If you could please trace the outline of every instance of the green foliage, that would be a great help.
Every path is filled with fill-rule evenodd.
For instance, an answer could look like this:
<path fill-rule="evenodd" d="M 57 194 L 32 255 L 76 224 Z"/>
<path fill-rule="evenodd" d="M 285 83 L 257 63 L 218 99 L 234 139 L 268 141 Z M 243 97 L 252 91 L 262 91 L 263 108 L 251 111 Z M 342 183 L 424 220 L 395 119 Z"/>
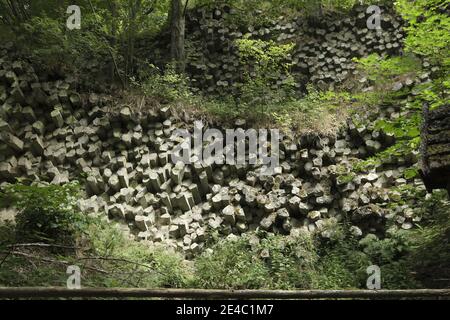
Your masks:
<path fill-rule="evenodd" d="M 415 230 L 403 231 L 391 230 L 383 239 L 370 234 L 359 241 L 349 234 L 347 223 L 342 223 L 337 226 L 341 235 L 332 241 L 325 241 L 306 233 L 288 236 L 260 233 L 250 233 L 236 238 L 218 241 L 211 252 L 207 251 L 188 264 L 175 252 L 159 249 L 151 249 L 143 244 L 127 238 L 118 226 L 97 218 L 89 219 L 78 242 L 83 245 L 79 249 L 84 253 L 80 256 L 67 251 L 56 254 L 52 251 L 23 249 L 24 255 L 8 254 L 0 269 L 0 285 L 13 286 L 63 286 L 67 278 L 65 273 L 67 265 L 80 265 L 82 272 L 82 285 L 92 287 L 190 287 L 236 289 L 342 289 L 365 288 L 367 276 L 366 270 L 368 266 L 375 264 L 381 268 L 382 289 L 399 289 L 427 287 L 431 288 L 444 286 L 439 280 L 447 276 L 449 260 L 450 206 L 443 193 L 435 193 L 419 205 L 424 211 L 421 227 Z M 16 240 L 10 226 L 1 226 L 0 234 L 0 262 L 5 256 L 6 244 L 14 244 Z"/>
<path fill-rule="evenodd" d="M 12 1 L 0 0 L 0 20 L 3 24 L 16 25 L 22 22 L 30 20 L 32 17 L 46 15 L 50 17 L 55 18 L 63 12 L 65 12 L 65 10 L 69 4 L 69 1 L 63 0 L 18 0 Z"/>
<path fill-rule="evenodd" d="M 258 257 L 252 254 L 251 246 L 246 238 L 241 237 L 237 239 L 221 241 L 213 247 L 213 253 L 205 253 L 197 259 L 195 267 L 196 277 L 194 286 L 204 288 L 229 289 L 233 288 L 238 289 L 245 289 L 268 288 L 267 280 L 270 278 L 268 270 L 265 267 L 263 261 Z"/>
<path fill-rule="evenodd" d="M 141 91 L 145 97 L 166 103 L 173 103 L 179 101 L 183 101 L 184 103 L 188 103 L 193 99 L 193 95 L 189 87 L 187 78 L 183 75 L 176 73 L 173 65 L 168 64 L 163 72 L 159 68 L 152 64 L 147 64 L 145 69 L 143 67 L 139 72 L 139 80 L 131 76 L 130 83 Z"/>
<path fill-rule="evenodd" d="M 35 66 L 40 67 L 44 71 L 60 75 L 66 73 L 75 74 L 79 76 L 83 82 L 92 82 L 92 75 L 104 82 L 112 83 L 116 74 L 130 76 L 136 71 L 135 50 L 138 37 L 144 34 L 151 37 L 159 33 L 167 21 L 169 1 L 139 0 L 114 0 L 110 1 L 92 0 L 83 0 L 76 3 L 81 9 L 81 30 L 68 30 L 66 26 L 66 20 L 69 16 L 66 12 L 67 7 L 73 3 L 66 1 L 35 1 L 21 0 L 9 2 L 23 9 L 18 10 L 13 8 L 1 1 L 0 8 L 4 8 L 4 15 L 0 13 L 0 40 L 6 42 L 15 39 L 14 43 L 20 53 L 33 61 Z M 120 69 L 115 71 L 115 65 Z"/>
<path fill-rule="evenodd" d="M 325 289 L 329 290 L 336 289 L 348 289 L 363 288 L 367 277 L 366 270 L 371 264 L 367 256 L 362 252 L 357 250 L 357 244 L 353 238 L 347 236 L 346 238 L 330 247 L 325 248 L 320 254 L 320 257 L 318 265 L 319 272 L 317 274 L 315 288 Z"/>
<path fill-rule="evenodd" d="M 405 0 L 399 0 L 395 4 L 398 11 L 408 23 L 406 30 L 408 35 L 405 40 L 406 50 L 417 55 L 428 59 L 434 65 L 438 67 L 438 71 L 433 73 L 433 81 L 418 88 L 418 101 L 428 103 L 432 109 L 445 105 L 448 101 L 450 89 L 449 73 L 450 61 L 450 18 L 447 11 L 449 3 L 449 0 L 421 0 L 412 2 Z"/>
<path fill-rule="evenodd" d="M 405 28 L 408 35 L 405 41 L 406 49 L 414 53 L 431 58 L 437 63 L 444 66 L 450 66 L 449 52 L 450 48 L 450 18 L 446 9 L 448 9 L 449 0 L 419 0 L 415 1 L 401 0 L 394 2 L 397 9 L 404 19 L 408 21 L 408 26 Z"/>
<path fill-rule="evenodd" d="M 314 245 L 312 239 L 308 234 L 288 237 L 270 234 L 257 236 L 252 234 L 237 239 L 220 241 L 213 248 L 213 252 L 204 254 L 196 260 L 196 285 L 200 287 L 213 288 L 232 288 L 237 289 L 270 288 L 275 289 L 312 288 L 315 274 L 314 265 L 318 258 L 314 250 Z"/>
<path fill-rule="evenodd" d="M 127 238 L 121 230 L 119 226 L 102 220 L 95 219 L 90 221 L 89 225 L 85 228 L 83 238 L 86 239 L 89 256 L 96 257 L 103 257 L 103 259 L 97 261 L 97 267 L 108 270 L 108 276 L 92 274 L 86 275 L 92 283 L 91 286 L 104 286 L 108 287 L 132 285 L 138 287 L 168 287 L 175 288 L 185 286 L 189 279 L 189 269 L 184 265 L 183 260 L 180 255 L 174 252 L 162 249 L 151 249 L 146 245 Z"/>
<path fill-rule="evenodd" d="M 225 123 L 231 122 L 237 118 L 245 118 L 248 122 L 255 125 L 274 126 L 288 130 L 315 130 L 329 133 L 337 129 L 336 122 L 343 121 L 351 97 L 348 93 L 328 91 L 323 92 L 316 90 L 313 86 L 308 86 L 309 94 L 303 98 L 296 97 L 293 78 L 290 74 L 290 63 L 286 62 L 286 57 L 293 49 L 293 44 L 277 45 L 271 41 L 242 39 L 236 42 L 239 49 L 242 64 L 248 68 L 243 71 L 243 83 L 239 88 L 238 96 L 210 97 L 203 97 L 199 95 L 194 95 L 185 76 L 177 74 L 169 64 L 163 72 L 151 63 L 140 69 L 137 78 L 132 77 L 131 81 L 146 97 L 154 99 L 160 102 L 176 104 L 181 101 L 185 107 L 191 105 L 200 110 L 208 117 L 217 119 Z M 280 76 L 286 80 L 282 84 L 274 85 Z"/>
<path fill-rule="evenodd" d="M 241 60 L 245 63 L 255 62 L 257 65 L 255 71 L 262 73 L 272 71 L 277 73 L 275 76 L 284 71 L 288 71 L 291 64 L 285 62 L 286 56 L 290 55 L 295 45 L 291 43 L 289 44 L 278 45 L 273 41 L 253 40 L 245 38 L 236 41 Z M 270 74 L 265 76 L 271 76 Z"/>
<path fill-rule="evenodd" d="M 373 264 L 379 265 L 383 265 L 397 259 L 409 248 L 411 244 L 409 243 L 405 233 L 401 232 L 395 232 L 388 238 L 380 239 L 373 234 L 369 234 L 358 243 L 362 248 L 363 252 L 370 258 Z"/>
<path fill-rule="evenodd" d="M 405 277 L 407 272 L 418 287 L 433 288 L 446 288 L 450 283 L 448 280 L 450 259 L 450 203 L 447 195 L 445 191 L 436 191 L 426 197 L 418 206 L 421 212 L 422 220 L 418 224 L 416 229 L 403 235 L 408 243 L 407 247 L 403 247 L 403 253 L 408 252 L 402 259 L 394 263 L 389 263 L 392 269 L 388 269 L 384 272 L 394 271 L 399 266 L 405 266 L 405 273 L 393 273 L 385 275 L 385 281 L 396 280 L 395 285 L 392 285 L 393 288 L 407 288 L 412 286 L 409 281 L 399 282 L 402 276 Z"/>
<path fill-rule="evenodd" d="M 314 275 L 315 265 L 317 258 L 314 244 L 311 238 L 307 233 L 299 236 L 288 236 L 286 237 L 273 235 L 269 235 L 261 240 L 260 247 L 256 250 L 263 259 L 265 266 L 269 271 L 272 288 L 288 289 L 299 288 L 312 288 Z"/>
<path fill-rule="evenodd" d="M 217 118 L 222 123 L 228 123 L 228 121 L 233 120 L 240 117 L 244 117 L 245 114 L 233 98 L 229 97 L 219 98 L 215 98 L 207 97 L 202 100 L 199 104 L 200 109 L 203 109 L 206 114 L 210 117 Z"/>
<path fill-rule="evenodd" d="M 375 129 L 380 130 L 393 135 L 399 140 L 410 140 L 410 147 L 418 147 L 418 143 L 414 140 L 420 135 L 420 128 L 421 120 L 419 112 L 421 110 L 414 109 L 409 107 L 409 105 L 407 105 L 403 108 L 407 111 L 417 111 L 412 113 L 409 117 L 394 121 L 390 121 L 382 119 L 376 121 Z"/>
<path fill-rule="evenodd" d="M 222 0 L 218 1 L 206 0 L 194 0 L 192 6 L 201 6 L 214 7 L 221 4 L 226 4 L 235 9 L 236 13 L 227 17 L 228 22 L 240 26 L 246 26 L 250 25 L 257 26 L 269 25 L 275 19 L 281 16 L 291 16 L 303 13 L 307 16 L 319 16 L 324 13 L 329 12 L 347 12 L 354 7 L 354 5 L 360 2 L 357 0 Z M 383 0 L 373 1 L 373 4 L 380 3 L 389 3 L 389 1 Z"/>
<path fill-rule="evenodd" d="M 421 114 L 420 110 L 413 107 L 413 105 L 406 104 L 404 108 L 406 111 L 410 111 L 407 116 L 401 116 L 395 120 L 389 120 L 381 119 L 376 121 L 375 129 L 384 132 L 391 134 L 396 138 L 396 143 L 392 146 L 363 161 L 358 161 L 354 163 L 354 169 L 358 172 L 363 172 L 381 165 L 385 163 L 390 163 L 395 158 L 404 157 L 418 151 L 420 144 L 420 138 Z M 407 168 L 407 178 L 412 178 L 416 176 L 418 172 L 415 168 Z"/>
<path fill-rule="evenodd" d="M 430 83 L 424 84 L 417 86 L 417 96 L 416 105 L 426 102 L 431 110 L 437 109 L 441 107 L 445 107 L 448 103 L 450 92 L 450 75 L 447 73 L 442 76 L 435 79 Z"/>
<path fill-rule="evenodd" d="M 384 58 L 375 53 L 363 58 L 353 60 L 359 64 L 361 70 L 366 73 L 369 79 L 373 81 L 377 85 L 385 85 L 387 81 L 389 85 L 393 83 L 391 82 L 396 79 L 399 75 L 406 76 L 413 76 L 417 74 L 421 71 L 421 60 L 412 55 L 407 55 L 400 57 Z"/>
<path fill-rule="evenodd" d="M 30 52 L 30 56 L 34 63 L 42 68 L 46 71 L 61 73 L 62 72 L 69 72 L 73 74 L 80 74 L 88 70 L 92 73 L 103 71 L 110 61 L 108 53 L 108 45 L 100 38 L 96 35 L 97 27 L 95 22 L 90 23 L 87 19 L 83 20 L 85 29 L 78 31 L 68 32 L 64 23 L 45 17 L 33 17 L 30 21 L 24 22 L 20 27 L 21 31 L 16 43 L 22 50 Z"/>
<path fill-rule="evenodd" d="M 348 93 L 333 91 L 320 91 L 310 85 L 307 87 L 308 93 L 305 97 L 301 98 L 292 99 L 281 104 L 273 105 L 269 110 L 274 123 L 279 127 L 287 129 L 292 129 L 300 131 L 313 131 L 325 133 L 331 133 L 338 129 L 338 125 L 344 119 L 347 112 L 351 97 Z"/>
<path fill-rule="evenodd" d="M 19 212 L 16 217 L 16 231 L 18 239 L 32 241 L 61 242 L 73 242 L 78 232 L 81 231 L 85 222 L 82 215 L 76 211 L 76 202 L 79 192 L 79 187 L 77 183 L 72 183 L 61 186 L 52 185 L 44 186 L 28 186 L 20 184 L 8 185 L 2 191 L 0 200 L 3 206 L 14 206 Z"/>
<path fill-rule="evenodd" d="M 237 46 L 241 62 L 247 68 L 243 74 L 243 82 L 240 98 L 244 108 L 250 111 L 255 112 L 265 113 L 270 103 L 278 103 L 292 96 L 295 82 L 289 71 L 291 64 L 286 60 L 294 48 L 294 44 L 277 45 L 274 41 L 269 41 L 245 39 L 236 40 L 236 46 Z M 282 84 L 276 85 L 276 81 L 281 77 L 285 78 Z"/>
<path fill-rule="evenodd" d="M 416 278 L 424 284 L 424 287 L 432 287 L 445 288 L 450 285 L 449 277 L 450 253 L 450 203 L 446 200 L 447 196 L 444 190 L 443 192 L 436 192 L 423 204 L 424 214 L 424 221 L 421 226 L 413 235 L 414 245 L 414 249 L 409 259 L 413 265 L 413 269 L 417 273 Z"/>
<path fill-rule="evenodd" d="M 254 234 L 245 235 L 234 240 L 222 240 L 215 245 L 212 252 L 203 254 L 195 262 L 194 286 L 205 288 L 249 289 L 256 288 L 281 289 L 346 289 L 365 288 L 367 277 L 366 269 L 375 264 L 381 268 L 382 276 L 382 288 L 387 289 L 421 288 L 420 281 L 414 277 L 414 273 L 417 263 L 417 249 L 416 245 L 424 241 L 423 235 L 418 236 L 414 231 L 394 231 L 388 234 L 386 238 L 381 239 L 371 234 L 359 241 L 349 234 L 346 223 L 338 226 L 344 233 L 334 241 L 314 240 L 310 235 L 289 236 Z M 440 265 L 445 261 L 438 258 L 434 263 Z M 430 228 L 424 233 L 429 237 Z M 433 261 L 432 256 L 426 261 Z"/>
<path fill-rule="evenodd" d="M 195 106 L 204 111 L 207 116 L 212 117 L 223 123 L 230 123 L 237 118 L 243 118 L 249 123 L 256 126 L 275 127 L 287 131 L 296 131 L 301 132 L 314 131 L 326 134 L 331 133 L 335 133 L 339 128 L 339 124 L 344 122 L 348 113 L 351 99 L 350 93 L 327 91 L 325 92 L 319 91 L 312 86 L 308 86 L 309 94 L 302 98 L 288 97 L 277 99 L 267 99 L 265 104 L 256 101 L 254 105 L 244 103 L 231 97 L 217 98 L 211 97 L 207 97 L 195 102 Z"/>
<path fill-rule="evenodd" d="M 179 254 L 161 249 L 151 249 L 147 246 L 127 238 L 117 225 L 93 217 L 87 221 L 83 228 L 83 234 L 78 240 L 78 254 L 68 249 L 55 251 L 51 248 L 33 248 L 29 249 L 17 246 L 14 252 L 8 252 L 12 249 L 2 246 L 16 244 L 16 240 L 12 237 L 7 235 L 6 230 L 13 231 L 13 226 L 0 226 L 0 262 L 2 262 L 0 270 L 0 286 L 65 286 L 67 279 L 66 268 L 70 265 L 76 265 L 80 267 L 82 273 L 81 283 L 83 287 L 129 287 L 158 288 L 169 287 L 174 288 L 187 286 L 190 282 L 190 271 Z"/>
<path fill-rule="evenodd" d="M 418 149 L 420 142 L 420 130 L 422 119 L 422 107 L 425 102 L 433 109 L 445 106 L 448 102 L 450 84 L 448 72 L 449 61 L 450 19 L 443 11 L 448 1 L 413 1 L 401 0 L 396 2 L 396 9 L 409 24 L 406 28 L 407 36 L 405 40 L 406 54 L 400 57 L 381 57 L 375 54 L 356 60 L 359 64 L 361 70 L 374 85 L 374 92 L 358 95 L 359 99 L 371 105 L 385 105 L 400 104 L 402 109 L 399 117 L 393 120 L 377 120 L 376 129 L 395 135 L 397 141 L 395 145 L 367 160 L 356 164 L 355 168 L 361 171 L 390 159 L 395 156 L 402 156 Z M 423 73 L 422 63 L 419 58 L 427 58 L 435 66 L 431 82 L 415 85 L 411 90 L 406 88 L 396 92 L 390 91 L 394 83 L 408 78 L 413 79 Z M 407 179 L 417 175 L 417 170 L 411 167 L 406 174 Z M 406 102 L 401 100 L 412 92 L 415 94 Z"/>

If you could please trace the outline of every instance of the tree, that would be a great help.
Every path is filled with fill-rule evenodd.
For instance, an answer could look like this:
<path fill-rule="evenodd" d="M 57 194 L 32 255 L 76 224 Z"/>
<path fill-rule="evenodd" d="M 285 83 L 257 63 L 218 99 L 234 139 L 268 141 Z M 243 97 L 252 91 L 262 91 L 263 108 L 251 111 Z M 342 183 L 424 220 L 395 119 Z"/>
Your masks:
<path fill-rule="evenodd" d="M 184 6 L 183 5 L 182 0 L 171 0 L 171 8 L 169 18 L 170 23 L 171 41 L 171 61 L 175 64 L 175 68 L 177 72 L 182 73 L 185 71 L 185 63 L 186 65 L 185 56 L 185 13 L 188 2 L 187 0 Z"/>

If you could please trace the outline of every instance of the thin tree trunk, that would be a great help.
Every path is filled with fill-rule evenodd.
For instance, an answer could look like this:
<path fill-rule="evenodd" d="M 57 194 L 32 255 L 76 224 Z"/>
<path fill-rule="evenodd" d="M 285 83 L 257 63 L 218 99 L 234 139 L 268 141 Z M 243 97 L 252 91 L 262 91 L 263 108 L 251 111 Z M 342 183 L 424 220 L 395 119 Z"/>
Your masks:
<path fill-rule="evenodd" d="M 19 22 L 21 21 L 20 16 L 17 10 L 16 5 L 14 1 L 8 0 L 8 2 L 12 15 L 18 23 Z"/>
<path fill-rule="evenodd" d="M 117 44 L 117 7 L 116 0 L 112 0 L 110 3 L 111 19 L 111 33 L 112 39 L 111 44 L 112 48 L 116 48 Z M 112 64 L 111 69 L 111 78 L 114 78 L 115 73 L 115 69 L 116 69 L 114 64 Z"/>
<path fill-rule="evenodd" d="M 185 12 L 184 7 L 181 0 L 172 0 L 171 5 L 170 21 L 171 39 L 171 59 L 175 64 L 176 72 L 183 73 L 185 70 Z"/>

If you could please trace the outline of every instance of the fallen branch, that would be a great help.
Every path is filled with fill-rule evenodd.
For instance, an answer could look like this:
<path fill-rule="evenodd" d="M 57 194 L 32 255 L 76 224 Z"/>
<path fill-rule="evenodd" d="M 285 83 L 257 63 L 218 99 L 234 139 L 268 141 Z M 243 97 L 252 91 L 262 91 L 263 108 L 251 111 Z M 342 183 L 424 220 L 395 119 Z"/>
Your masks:
<path fill-rule="evenodd" d="M 12 251 L 4 252 L 4 251 L 0 253 L 13 255 L 20 256 L 32 259 L 35 259 L 50 263 L 60 264 L 67 265 L 71 265 L 74 263 L 66 261 L 62 260 L 56 260 L 44 257 L 37 256 L 22 252 L 18 251 Z M 86 268 L 97 272 L 105 274 L 109 274 L 110 273 L 106 271 L 101 269 L 89 266 L 86 266 Z"/>
<path fill-rule="evenodd" d="M 24 247 L 48 247 L 46 248 L 52 247 L 57 248 L 72 249 L 76 250 L 77 249 L 81 249 L 80 247 L 68 246 L 54 244 L 38 243 L 23 243 L 21 244 L 15 244 L 6 246 L 7 248 Z"/>
<path fill-rule="evenodd" d="M 129 260 L 120 258 L 116 258 L 100 257 L 81 257 L 83 258 L 79 258 L 79 260 L 102 260 L 109 261 L 122 262 L 135 265 L 140 266 L 153 270 L 153 268 L 152 266 Z"/>

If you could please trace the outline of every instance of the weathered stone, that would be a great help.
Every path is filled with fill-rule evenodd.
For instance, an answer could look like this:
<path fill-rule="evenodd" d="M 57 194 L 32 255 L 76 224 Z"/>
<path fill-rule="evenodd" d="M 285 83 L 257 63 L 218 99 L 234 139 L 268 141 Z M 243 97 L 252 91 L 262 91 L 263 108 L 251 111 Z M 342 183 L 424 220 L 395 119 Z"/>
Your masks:
<path fill-rule="evenodd" d="M 116 192 L 118 192 L 121 188 L 121 186 L 119 178 L 117 175 L 113 174 L 109 179 L 108 182 L 109 187 Z"/>
<path fill-rule="evenodd" d="M 180 230 L 178 225 L 171 225 L 169 229 L 169 236 L 172 238 L 176 239 L 180 237 Z"/>
<path fill-rule="evenodd" d="M 121 188 L 128 188 L 129 186 L 129 180 L 128 173 L 126 169 L 127 168 L 121 168 L 117 173 L 117 175 L 120 185 Z"/>
<path fill-rule="evenodd" d="M 170 214 L 167 213 L 162 215 L 159 218 L 159 223 L 162 225 L 170 225 L 171 223 L 171 218 Z"/>
<path fill-rule="evenodd" d="M 272 227 L 276 220 L 277 214 L 275 213 L 273 213 L 268 216 L 262 219 L 260 223 L 260 225 L 264 230 L 268 230 Z"/>
<path fill-rule="evenodd" d="M 50 115 L 53 121 L 53 122 L 57 128 L 62 128 L 64 124 L 64 119 L 59 109 L 56 109 L 52 111 Z"/>
<path fill-rule="evenodd" d="M 33 155 L 37 156 L 41 156 L 43 155 L 45 150 L 44 145 L 40 137 L 38 136 L 34 136 L 31 140 L 30 148 Z"/>
<path fill-rule="evenodd" d="M 0 117 L 0 133 L 3 132 L 7 132 L 12 133 L 12 130 L 9 124 L 2 119 Z"/>
<path fill-rule="evenodd" d="M 131 117 L 132 113 L 131 108 L 129 106 L 125 106 L 121 108 L 120 112 L 120 116 L 125 123 L 131 121 Z"/>
<path fill-rule="evenodd" d="M 8 132 L 2 132 L 0 137 L 2 141 L 16 152 L 22 152 L 24 147 L 24 142 L 17 137 L 12 134 Z"/>
<path fill-rule="evenodd" d="M 0 176 L 4 178 L 6 180 L 11 180 L 15 175 L 14 169 L 10 163 L 7 163 L 4 162 L 0 163 Z"/>
<path fill-rule="evenodd" d="M 363 234 L 363 233 L 360 228 L 359 228 L 356 226 L 351 226 L 350 228 L 350 232 L 353 236 L 357 237 L 361 237 Z"/>
<path fill-rule="evenodd" d="M 309 212 L 307 216 L 310 220 L 315 221 L 319 220 L 321 217 L 321 213 L 318 211 L 312 211 L 310 212 Z"/>
<path fill-rule="evenodd" d="M 149 183 L 150 189 L 157 192 L 161 192 L 161 185 L 162 185 L 160 177 L 157 172 L 153 171 L 149 173 Z"/>
<path fill-rule="evenodd" d="M 190 211 L 192 207 L 189 199 L 189 195 L 186 193 L 182 193 L 177 196 L 177 203 L 179 208 L 184 212 Z"/>
<path fill-rule="evenodd" d="M 114 218 L 125 219 L 125 208 L 120 204 L 114 204 L 108 208 L 108 214 Z"/>
<path fill-rule="evenodd" d="M 150 221 L 150 218 L 145 216 L 140 215 L 136 215 L 135 218 L 135 223 L 137 228 L 141 231 L 146 231 L 148 230 L 148 226 Z"/>
<path fill-rule="evenodd" d="M 285 208 L 281 208 L 283 209 L 278 210 L 276 213 L 278 217 L 282 219 L 286 219 L 290 217 L 288 210 Z"/>
<path fill-rule="evenodd" d="M 229 205 L 222 210 L 224 221 L 232 225 L 235 225 L 236 223 L 235 208 L 231 205 Z"/>
<path fill-rule="evenodd" d="M 51 184 L 58 185 L 62 185 L 66 184 L 70 182 L 69 177 L 69 173 L 66 171 L 64 171 L 64 172 L 56 174 L 52 181 L 51 180 Z"/>

